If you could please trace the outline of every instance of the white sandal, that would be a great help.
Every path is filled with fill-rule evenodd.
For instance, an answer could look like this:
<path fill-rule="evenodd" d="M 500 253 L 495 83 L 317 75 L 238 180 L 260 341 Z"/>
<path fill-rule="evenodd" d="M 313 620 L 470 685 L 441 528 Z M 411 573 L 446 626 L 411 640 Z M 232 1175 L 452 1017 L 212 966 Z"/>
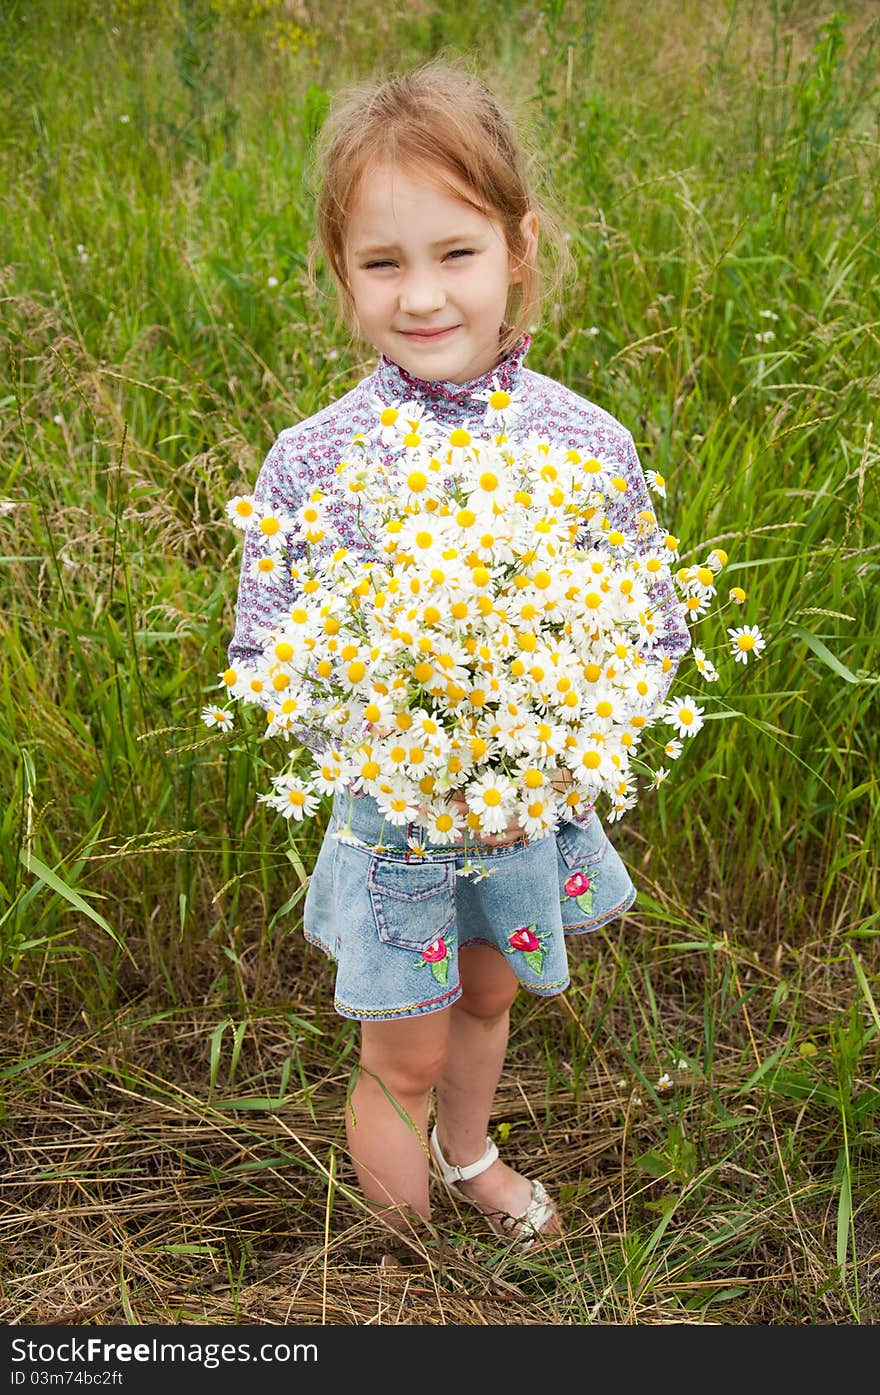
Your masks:
<path fill-rule="evenodd" d="M 556 1213 L 542 1182 L 531 1180 L 532 1196 L 526 1211 L 519 1217 L 515 1218 L 502 1212 L 486 1213 L 475 1199 L 462 1192 L 456 1183 L 471 1180 L 485 1172 L 500 1156 L 495 1143 L 487 1136 L 485 1153 L 476 1162 L 462 1166 L 447 1163 L 439 1144 L 436 1125 L 430 1136 L 431 1152 L 447 1189 L 454 1198 L 480 1210 L 487 1218 L 497 1234 L 514 1240 L 516 1249 L 523 1252 L 531 1249 L 539 1239 L 546 1238 L 542 1233 L 543 1228 Z M 495 1216 L 505 1216 L 498 1225 L 493 1223 Z"/>

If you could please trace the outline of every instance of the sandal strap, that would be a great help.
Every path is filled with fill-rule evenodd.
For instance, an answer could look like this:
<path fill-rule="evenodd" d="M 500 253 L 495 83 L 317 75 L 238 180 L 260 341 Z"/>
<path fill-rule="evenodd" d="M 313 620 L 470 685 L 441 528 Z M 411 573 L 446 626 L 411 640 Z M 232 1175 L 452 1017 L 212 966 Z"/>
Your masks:
<path fill-rule="evenodd" d="M 497 1159 L 499 1155 L 497 1146 L 488 1136 L 486 1140 L 486 1148 L 481 1158 L 470 1164 L 461 1166 L 449 1163 L 444 1156 L 439 1144 L 436 1125 L 431 1133 L 431 1143 L 435 1158 L 441 1170 L 445 1182 L 452 1183 L 471 1180 L 486 1171 Z"/>
<path fill-rule="evenodd" d="M 518 1222 L 519 1244 L 522 1249 L 530 1248 L 544 1227 L 555 1214 L 555 1210 L 542 1183 L 536 1180 L 532 1184 L 532 1198 L 526 1210 Z"/>

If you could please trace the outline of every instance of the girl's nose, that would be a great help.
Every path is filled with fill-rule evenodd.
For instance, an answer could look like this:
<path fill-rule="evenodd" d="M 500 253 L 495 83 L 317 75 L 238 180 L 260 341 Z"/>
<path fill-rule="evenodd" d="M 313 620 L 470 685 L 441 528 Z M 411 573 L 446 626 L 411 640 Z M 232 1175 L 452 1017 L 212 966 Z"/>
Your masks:
<path fill-rule="evenodd" d="M 445 294 L 442 288 L 428 278 L 416 279 L 412 278 L 400 293 L 400 308 L 402 312 L 418 317 L 427 315 L 442 308 L 445 304 Z"/>

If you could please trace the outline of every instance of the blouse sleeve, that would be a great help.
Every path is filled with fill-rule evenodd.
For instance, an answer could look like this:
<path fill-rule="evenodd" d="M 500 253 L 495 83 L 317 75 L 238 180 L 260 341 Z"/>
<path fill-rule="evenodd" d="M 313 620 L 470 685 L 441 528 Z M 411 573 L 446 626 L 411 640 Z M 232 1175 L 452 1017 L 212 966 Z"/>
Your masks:
<path fill-rule="evenodd" d="M 305 559 L 305 544 L 301 539 L 289 540 L 282 553 L 283 563 L 275 580 L 267 584 L 252 575 L 252 565 L 266 552 L 257 529 L 248 529 L 245 535 L 236 606 L 236 624 L 233 638 L 228 648 L 230 667 L 248 667 L 263 655 L 265 638 L 284 613 L 289 611 L 301 593 L 300 583 L 291 576 L 289 568 Z M 307 473 L 291 459 L 292 442 L 280 436 L 269 452 L 259 473 L 254 491 L 254 499 L 259 509 L 290 517 L 300 508 Z M 290 730 L 293 740 L 317 753 L 328 749 L 331 743 L 327 734 L 309 726 L 297 725 Z"/>
<path fill-rule="evenodd" d="M 284 564 L 270 583 L 262 582 L 252 575 L 253 565 L 265 551 L 259 531 L 252 528 L 245 533 L 236 604 L 236 621 L 234 635 L 227 651 L 231 667 L 248 666 L 263 654 L 263 637 L 282 612 L 288 611 L 298 597 L 298 583 L 290 576 L 290 565 L 301 558 L 305 548 L 301 542 L 289 543 L 283 552 Z M 288 465 L 287 455 L 288 449 L 283 437 L 279 437 L 264 460 L 254 490 L 254 499 L 260 509 L 290 516 L 300 507 L 299 489 Z"/>

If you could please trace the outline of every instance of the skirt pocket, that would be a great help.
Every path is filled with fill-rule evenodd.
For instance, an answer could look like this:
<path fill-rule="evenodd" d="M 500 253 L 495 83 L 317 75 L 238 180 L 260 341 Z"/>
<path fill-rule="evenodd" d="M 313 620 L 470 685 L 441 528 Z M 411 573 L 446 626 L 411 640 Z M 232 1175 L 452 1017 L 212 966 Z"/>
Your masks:
<path fill-rule="evenodd" d="M 607 836 L 598 816 L 593 811 L 585 820 L 565 823 L 557 830 L 556 837 L 562 920 L 565 930 L 593 929 L 620 914 L 632 904 L 636 892 L 626 868 Z"/>
<path fill-rule="evenodd" d="M 446 936 L 455 924 L 455 859 L 431 859 L 424 862 L 408 862 L 402 859 L 374 856 L 369 861 L 366 881 L 379 938 L 386 944 L 420 952 Z"/>
<path fill-rule="evenodd" d="M 596 814 L 592 811 L 584 821 L 570 821 L 562 824 L 557 831 L 556 836 L 557 848 L 566 867 L 573 870 L 596 864 L 602 860 L 610 843 Z"/>

